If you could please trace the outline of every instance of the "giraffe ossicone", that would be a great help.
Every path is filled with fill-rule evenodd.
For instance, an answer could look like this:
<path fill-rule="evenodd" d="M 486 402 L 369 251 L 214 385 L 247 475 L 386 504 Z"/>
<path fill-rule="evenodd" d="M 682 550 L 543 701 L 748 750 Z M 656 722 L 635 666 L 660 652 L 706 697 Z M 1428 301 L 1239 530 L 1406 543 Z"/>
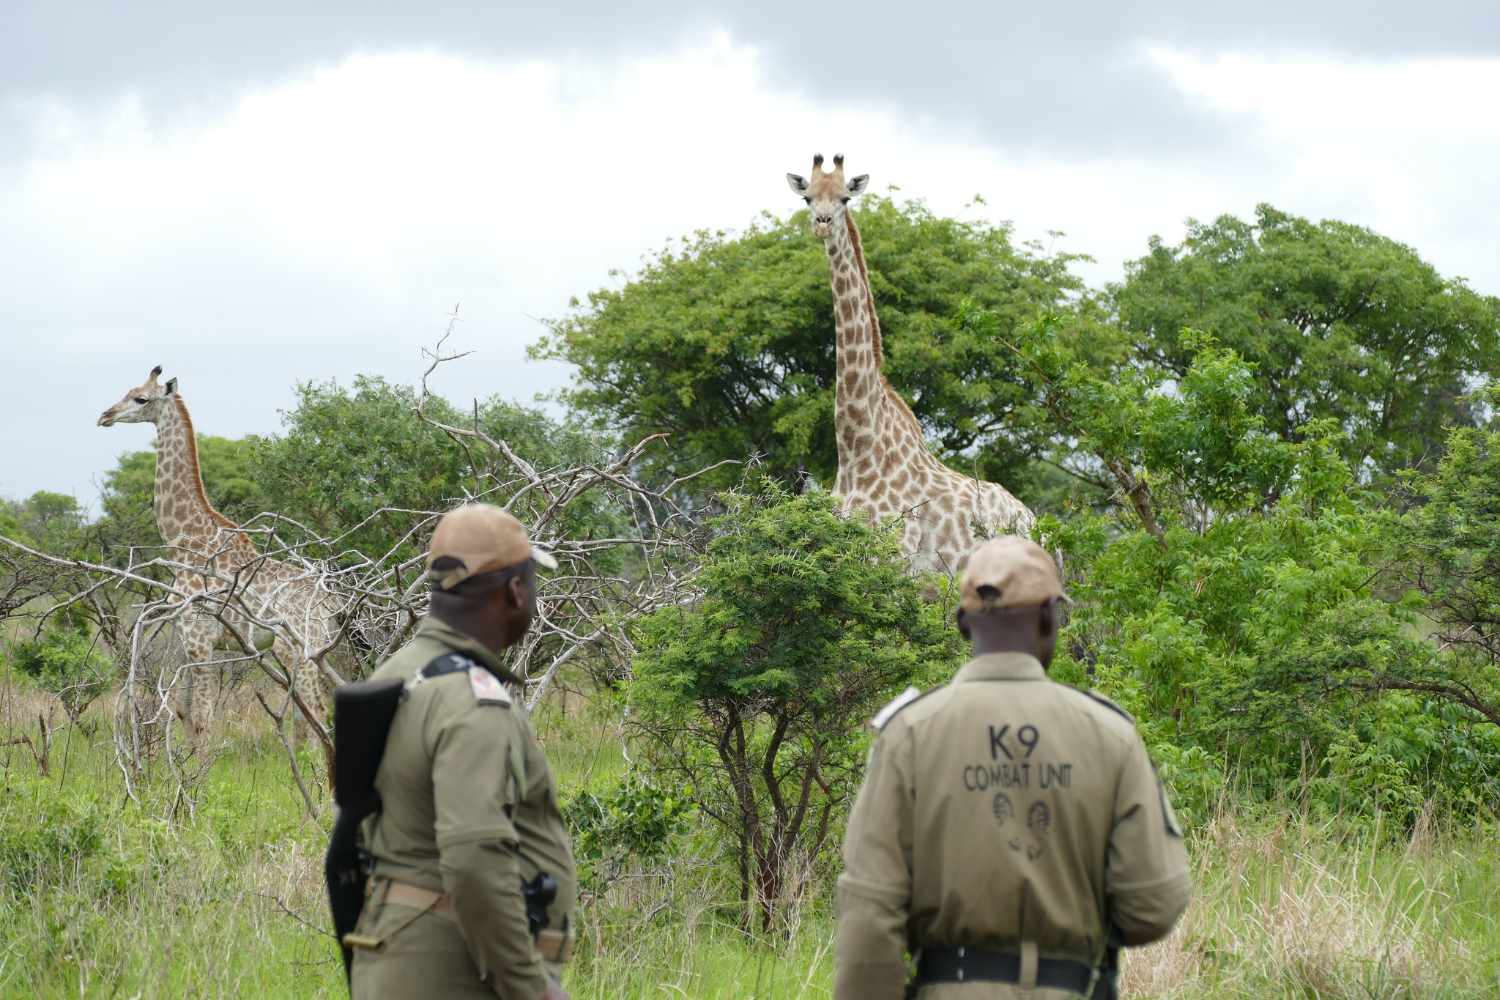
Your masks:
<path fill-rule="evenodd" d="M 822 154 L 816 154 L 809 178 L 788 172 L 787 184 L 808 206 L 814 235 L 823 240 L 830 267 L 836 334 L 835 427 L 839 461 L 834 490 L 845 512 L 860 511 L 875 519 L 902 518 L 902 544 L 913 572 L 957 573 L 977 540 L 1009 533 L 1030 534 L 1036 521 L 1033 512 L 1002 486 L 958 473 L 940 462 L 927 447 L 919 421 L 883 374 L 883 347 L 859 231 L 849 207 L 850 201 L 868 187 L 868 174 L 846 179 L 843 154 L 835 155 L 833 170 L 824 170 Z"/>
<path fill-rule="evenodd" d="M 183 565 L 174 571 L 174 587 L 195 602 L 178 621 L 178 632 L 187 660 L 190 683 L 178 711 L 196 742 L 206 734 L 214 712 L 215 647 L 233 638 L 215 611 L 225 607 L 231 591 L 254 618 L 271 626 L 268 630 L 232 610 L 220 612 L 258 649 L 269 648 L 289 672 L 292 690 L 303 709 L 321 723 L 326 719 L 320 666 L 317 660 L 332 642 L 335 605 L 309 569 L 262 555 L 246 531 L 212 507 L 203 488 L 193 421 L 178 391 L 176 377 L 160 384 L 161 366 L 157 365 L 143 383 L 129 390 L 97 419 L 98 426 L 149 421 L 157 428 L 156 466 L 153 505 L 156 522 L 169 559 Z"/>

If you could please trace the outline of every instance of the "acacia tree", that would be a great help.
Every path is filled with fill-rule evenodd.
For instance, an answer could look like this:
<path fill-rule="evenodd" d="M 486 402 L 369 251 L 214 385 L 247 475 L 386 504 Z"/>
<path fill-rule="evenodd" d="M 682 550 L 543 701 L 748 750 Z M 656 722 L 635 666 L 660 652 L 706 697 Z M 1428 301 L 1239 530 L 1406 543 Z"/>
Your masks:
<path fill-rule="evenodd" d="M 674 474 L 726 459 L 761 458 L 764 470 L 789 486 L 800 472 L 831 480 L 837 463 L 833 430 L 834 320 L 825 251 L 809 233 L 805 211 L 783 220 L 768 216 L 742 233 L 699 232 L 649 258 L 640 272 L 621 287 L 595 290 L 533 347 L 532 356 L 575 364 L 576 384 L 562 395 L 579 413 L 630 438 L 658 432 L 670 434 L 674 446 L 661 456 Z M 918 203 L 866 197 L 857 210 L 891 381 L 906 396 L 936 446 L 948 456 L 989 447 L 1002 461 L 984 471 L 1001 477 L 1026 455 L 1032 387 L 1001 341 L 979 335 L 962 321 L 965 308 L 982 308 L 1006 329 L 1030 321 L 1039 307 L 1058 308 L 1082 287 L 1067 268 L 1075 257 L 1015 243 L 1008 228 L 935 216 Z M 726 475 L 704 485 L 726 488 L 734 479 Z"/>
<path fill-rule="evenodd" d="M 646 750 L 648 764 L 667 785 L 685 788 L 699 809 L 734 839 L 746 924 L 758 910 L 762 929 L 772 928 L 780 905 L 791 895 L 793 865 L 817 857 L 853 789 L 865 740 L 861 724 L 901 686 L 947 674 L 961 654 L 961 640 L 938 606 L 922 600 L 920 582 L 910 577 L 894 533 L 838 516 L 829 496 L 819 493 L 792 498 L 764 480 L 751 493 L 726 494 L 727 512 L 710 524 L 715 534 L 695 581 L 702 591 L 695 601 L 658 610 L 635 626 L 638 648 L 629 695 L 632 723 Z"/>
<path fill-rule="evenodd" d="M 1113 290 L 1114 306 L 1138 356 L 1183 376 L 1197 355 L 1190 330 L 1208 333 L 1254 368 L 1256 392 L 1252 402 L 1268 430 L 1286 440 L 1299 440 L 1315 420 L 1332 419 L 1343 433 L 1340 452 L 1356 469 L 1368 460 L 1376 471 L 1391 474 L 1408 467 L 1431 467 L 1438 457 L 1447 424 L 1472 422 L 1467 392 L 1476 376 L 1500 376 L 1500 299 L 1475 293 L 1461 279 L 1445 278 L 1411 248 L 1359 226 L 1337 221 L 1313 222 L 1260 204 L 1252 222 L 1225 215 L 1210 223 L 1190 222 L 1184 242 L 1170 247 L 1153 237 L 1148 254 L 1128 266 L 1126 282 Z"/>

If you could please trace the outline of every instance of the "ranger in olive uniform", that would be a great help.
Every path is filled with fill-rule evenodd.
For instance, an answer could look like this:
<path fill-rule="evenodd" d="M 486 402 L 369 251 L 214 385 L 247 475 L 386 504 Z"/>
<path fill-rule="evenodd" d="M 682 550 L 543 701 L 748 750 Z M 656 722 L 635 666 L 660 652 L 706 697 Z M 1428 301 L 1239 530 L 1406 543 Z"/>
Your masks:
<path fill-rule="evenodd" d="M 351 974 L 354 998 L 565 998 L 557 975 L 571 948 L 571 919 L 576 897 L 575 865 L 548 764 L 521 706 L 513 703 L 502 682 L 517 682 L 499 663 L 498 652 L 520 640 L 535 614 L 535 564 L 555 569 L 555 559 L 532 546 L 517 519 L 493 506 L 474 504 L 458 508 L 441 518 L 431 543 L 427 563 L 433 589 L 431 609 L 408 644 L 379 667 L 372 679 L 401 678 L 408 691 L 394 718 L 376 780 L 383 810 L 365 824 L 364 839 L 374 864 L 358 929 L 358 940 L 379 943 L 357 947 Z M 532 936 L 520 884 L 542 872 L 550 873 L 559 885 L 544 932 Z M 416 680 L 423 667 L 452 652 L 473 662 L 466 668 Z"/>
<path fill-rule="evenodd" d="M 841 1000 L 901 999 L 907 976 L 904 953 L 916 956 L 918 995 L 925 999 L 1108 996 L 1111 982 L 1099 972 L 1110 935 L 1125 945 L 1143 945 L 1167 935 L 1189 901 L 1189 877 L 1183 836 L 1131 718 L 1104 698 L 1049 681 L 1044 671 L 1056 644 L 1057 603 L 1065 599 L 1052 558 L 1034 542 L 1014 536 L 989 541 L 972 553 L 963 576 L 958 621 L 975 654 L 949 685 L 919 697 L 911 690 L 876 717 L 878 733 L 848 826 L 840 880 L 835 996 Z"/>

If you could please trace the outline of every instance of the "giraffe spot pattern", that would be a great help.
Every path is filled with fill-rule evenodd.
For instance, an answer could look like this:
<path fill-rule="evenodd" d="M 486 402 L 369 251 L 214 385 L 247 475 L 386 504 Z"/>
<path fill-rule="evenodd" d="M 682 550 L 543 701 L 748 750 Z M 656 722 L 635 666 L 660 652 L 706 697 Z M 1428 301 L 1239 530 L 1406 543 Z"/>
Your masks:
<path fill-rule="evenodd" d="M 835 411 L 840 456 L 836 484 L 846 509 L 877 517 L 893 514 L 907 517 L 902 544 L 915 563 L 952 572 L 971 548 L 977 523 L 1003 520 L 1007 530 L 1027 530 L 1034 519 L 1024 505 L 999 485 L 980 482 L 945 467 L 929 452 L 910 408 L 880 374 L 879 334 L 854 220 L 850 214 L 825 242 L 834 297 L 840 387 L 848 397 L 872 391 L 885 393 L 873 409 L 860 405 L 838 405 Z"/>

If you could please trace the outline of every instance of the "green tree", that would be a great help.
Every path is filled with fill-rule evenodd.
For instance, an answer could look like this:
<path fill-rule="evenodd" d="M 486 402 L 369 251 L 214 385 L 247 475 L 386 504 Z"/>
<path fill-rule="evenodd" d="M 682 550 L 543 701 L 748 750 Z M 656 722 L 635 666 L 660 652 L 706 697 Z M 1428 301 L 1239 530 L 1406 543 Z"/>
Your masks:
<path fill-rule="evenodd" d="M 1442 677 L 1389 679 L 1388 684 L 1433 693 L 1472 708 L 1500 727 L 1500 417 L 1500 384 L 1475 394 L 1490 419 L 1477 427 L 1455 427 L 1435 472 L 1410 476 L 1410 508 L 1403 518 L 1402 564 L 1407 580 L 1426 598 L 1425 612 L 1451 656 L 1452 671 Z"/>
<path fill-rule="evenodd" d="M 24 542 L 28 537 L 22 527 L 18 513 L 19 504 L 9 500 L 0 500 L 0 537 L 10 538 Z"/>
<path fill-rule="evenodd" d="M 1410 466 L 1431 466 L 1439 453 L 1446 424 L 1471 422 L 1465 393 L 1474 376 L 1500 374 L 1500 299 L 1476 294 L 1459 279 L 1444 278 L 1412 249 L 1362 227 L 1335 221 L 1312 222 L 1261 204 L 1252 223 L 1225 214 L 1210 224 L 1190 222 L 1186 239 L 1174 248 L 1153 237 L 1148 255 L 1128 266 L 1126 281 L 1113 290 L 1114 306 L 1139 355 L 1183 377 L 1197 354 L 1189 329 L 1208 333 L 1254 368 L 1254 407 L 1269 431 L 1288 441 L 1301 439 L 1316 420 L 1331 419 L 1342 429 L 1341 452 L 1354 468 L 1371 461 L 1378 472 L 1391 473 Z"/>
<path fill-rule="evenodd" d="M 672 434 L 672 447 L 658 460 L 676 475 L 722 460 L 764 456 L 764 470 L 789 485 L 802 469 L 827 482 L 837 467 L 833 430 L 834 318 L 825 254 L 800 212 L 783 221 L 767 216 L 741 234 L 701 231 L 649 259 L 639 275 L 619 288 L 594 291 L 533 348 L 534 357 L 571 362 L 579 374 L 563 398 L 597 424 L 632 438 L 659 431 Z M 1000 457 L 990 464 L 1010 469 L 1027 454 L 1031 385 L 1010 348 L 994 336 L 981 336 L 962 320 L 966 308 L 982 308 L 1002 332 L 1031 320 L 1040 307 L 1059 307 L 1082 286 L 1067 270 L 1074 257 L 1014 244 L 1009 228 L 934 216 L 919 203 L 866 197 L 857 211 L 892 383 L 908 398 L 937 448 L 952 457 L 984 446 Z M 726 485 L 737 473 L 730 470 L 704 486 Z"/>
<path fill-rule="evenodd" d="M 266 508 L 298 521 L 319 537 L 339 539 L 333 552 L 354 549 L 373 559 L 394 551 L 399 559 L 415 554 L 426 538 L 406 539 L 412 523 L 411 511 L 444 510 L 463 496 L 495 486 L 488 463 L 415 415 L 416 391 L 377 377 L 357 376 L 350 388 L 332 382 L 300 384 L 296 406 L 283 414 L 284 433 L 256 443 L 252 466 L 264 495 L 275 499 Z M 574 428 L 561 426 L 542 412 L 491 397 L 467 415 L 443 399 L 428 399 L 425 412 L 441 422 L 468 427 L 477 418 L 479 428 L 508 442 L 519 455 L 541 470 L 596 461 L 605 449 L 603 440 Z M 597 511 L 581 503 L 574 512 L 579 519 Z"/>
<path fill-rule="evenodd" d="M 1500 789 L 1500 729 L 1474 740 L 1465 732 L 1475 717 L 1436 711 L 1434 724 L 1391 726 L 1390 689 L 1436 694 L 1431 679 L 1452 676 L 1453 664 L 1417 629 L 1419 602 L 1383 592 L 1399 524 L 1376 495 L 1363 493 L 1341 452 L 1342 434 L 1331 419 L 1307 423 L 1297 441 L 1280 437 L 1259 410 L 1255 371 L 1234 352 L 1195 332 L 1183 339 L 1195 352 L 1185 371 L 1143 363 L 1100 371 L 1070 352 L 1042 323 L 1019 345 L 1045 387 L 1042 402 L 1068 434 L 1082 465 L 1118 482 L 1114 503 L 1103 512 L 1044 521 L 1043 530 L 1066 554 L 1070 589 L 1076 603 L 1053 674 L 1063 680 L 1095 683 L 1134 712 L 1169 776 L 1236 767 L 1258 793 L 1272 795 L 1305 775 L 1337 808 L 1397 809 L 1409 820 L 1424 797 L 1481 802 L 1476 789 Z M 1200 811 L 1217 783 L 1192 779 Z M 1473 748 L 1466 764 L 1450 750 L 1460 744 Z"/>
<path fill-rule="evenodd" d="M 904 684 L 948 674 L 961 654 L 961 640 L 938 606 L 921 600 L 921 584 L 907 575 L 895 535 L 837 515 L 826 493 L 792 498 L 767 481 L 753 493 L 728 494 L 698 578 L 705 592 L 693 605 L 664 609 L 639 622 L 635 680 L 628 686 L 632 720 L 644 742 L 649 763 L 666 787 L 682 787 L 700 809 L 734 839 L 746 922 L 758 907 L 763 928 L 771 927 L 793 863 L 818 856 L 853 788 L 865 742 L 860 724 Z"/>
<path fill-rule="evenodd" d="M 420 422 L 414 414 L 415 394 L 411 387 L 392 384 L 378 377 L 357 376 L 351 388 L 330 382 L 298 384 L 296 404 L 282 415 L 283 433 L 260 442 L 254 460 L 266 492 L 276 498 L 275 511 L 306 526 L 314 536 L 339 539 L 334 551 L 355 549 L 371 558 L 379 558 L 398 545 L 410 526 L 410 514 L 376 512 L 443 509 L 463 494 L 463 457 L 442 432 Z"/>
<path fill-rule="evenodd" d="M 57 554 L 72 555 L 78 550 L 86 523 L 86 513 L 73 496 L 43 490 L 34 493 L 24 501 L 11 505 L 8 519 L 13 525 L 10 530 L 18 540 L 29 540 L 33 545 Z"/>

